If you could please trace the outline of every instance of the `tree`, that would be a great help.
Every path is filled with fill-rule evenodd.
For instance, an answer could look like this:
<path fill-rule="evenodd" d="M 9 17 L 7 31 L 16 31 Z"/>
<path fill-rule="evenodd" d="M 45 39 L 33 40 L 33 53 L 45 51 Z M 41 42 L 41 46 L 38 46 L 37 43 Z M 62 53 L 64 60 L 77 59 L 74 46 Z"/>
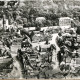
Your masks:
<path fill-rule="evenodd" d="M 4 1 L 0 1 L 0 6 L 4 6 L 5 2 Z"/>
<path fill-rule="evenodd" d="M 16 20 L 17 16 L 17 12 L 15 10 L 12 14 L 14 20 Z"/>
<path fill-rule="evenodd" d="M 32 14 L 34 15 L 37 11 L 35 8 L 31 8 L 29 14 L 29 15 L 33 15 Z"/>
<path fill-rule="evenodd" d="M 51 26 L 52 25 L 51 20 L 47 20 L 46 23 L 47 26 Z"/>
<path fill-rule="evenodd" d="M 61 16 L 63 17 L 67 17 L 68 16 L 66 12 L 62 12 Z"/>
<path fill-rule="evenodd" d="M 17 19 L 16 22 L 19 24 L 23 24 L 23 21 L 21 19 Z"/>
<path fill-rule="evenodd" d="M 23 27 L 24 28 L 32 27 L 31 26 L 31 22 L 28 22 L 24 24 Z"/>
<path fill-rule="evenodd" d="M 27 22 L 27 18 L 22 18 L 23 24 L 26 24 Z"/>

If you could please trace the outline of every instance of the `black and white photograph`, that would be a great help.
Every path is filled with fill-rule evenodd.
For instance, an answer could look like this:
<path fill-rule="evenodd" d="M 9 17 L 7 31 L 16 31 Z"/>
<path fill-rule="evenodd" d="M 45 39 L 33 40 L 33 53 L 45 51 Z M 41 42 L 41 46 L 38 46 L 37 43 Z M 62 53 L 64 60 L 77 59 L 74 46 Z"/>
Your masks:
<path fill-rule="evenodd" d="M 0 0 L 0 79 L 80 79 L 80 0 Z"/>

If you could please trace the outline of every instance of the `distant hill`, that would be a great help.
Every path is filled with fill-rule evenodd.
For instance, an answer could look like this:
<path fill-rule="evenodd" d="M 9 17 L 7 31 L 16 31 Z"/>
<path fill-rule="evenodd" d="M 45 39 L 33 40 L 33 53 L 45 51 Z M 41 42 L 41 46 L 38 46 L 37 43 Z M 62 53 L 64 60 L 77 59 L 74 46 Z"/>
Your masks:
<path fill-rule="evenodd" d="M 58 5 L 57 4 L 52 1 L 54 0 L 25 0 L 27 7 L 29 5 L 30 7 L 30 5 L 35 8 L 36 8 L 40 11 L 41 10 L 47 12 L 48 12 L 48 10 L 52 8 L 53 9 L 56 11 L 58 7 Z"/>
<path fill-rule="evenodd" d="M 65 3 L 66 4 L 68 8 L 77 8 L 75 7 L 80 8 L 80 0 L 53 0 L 53 2 L 57 4 L 62 3 L 60 4 Z"/>
<path fill-rule="evenodd" d="M 27 6 L 28 6 L 28 5 L 33 7 L 36 8 L 38 8 L 36 9 L 40 11 L 41 9 L 43 13 L 43 11 L 48 12 L 49 12 L 49 8 L 50 10 L 51 8 L 55 10 L 56 13 L 58 10 L 62 10 L 63 11 L 64 10 L 73 9 L 77 7 L 78 9 L 80 6 L 80 0 L 23 0 L 25 1 Z"/>

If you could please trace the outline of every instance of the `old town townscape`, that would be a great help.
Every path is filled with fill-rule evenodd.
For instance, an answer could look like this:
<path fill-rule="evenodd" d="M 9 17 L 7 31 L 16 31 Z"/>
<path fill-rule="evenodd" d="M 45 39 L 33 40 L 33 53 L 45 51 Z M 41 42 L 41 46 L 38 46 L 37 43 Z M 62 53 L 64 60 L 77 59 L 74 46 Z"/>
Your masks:
<path fill-rule="evenodd" d="M 0 0 L 0 79 L 45 79 L 79 79 L 80 77 L 80 17 L 79 12 L 80 14 L 80 7 L 78 3 L 77 5 L 77 1 L 80 2 L 79 0 L 73 0 L 75 1 L 70 0 L 70 3 L 69 0 L 24 0 L 25 1 L 19 0 L 9 0 L 3 1 L 5 0 Z M 63 3 L 65 5 L 60 5 Z"/>

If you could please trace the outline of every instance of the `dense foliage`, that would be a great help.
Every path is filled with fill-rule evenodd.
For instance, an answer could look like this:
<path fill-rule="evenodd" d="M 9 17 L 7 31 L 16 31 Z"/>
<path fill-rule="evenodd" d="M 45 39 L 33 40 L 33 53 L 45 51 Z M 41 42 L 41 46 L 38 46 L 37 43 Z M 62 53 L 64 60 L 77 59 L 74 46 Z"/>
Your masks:
<path fill-rule="evenodd" d="M 9 19 L 9 23 L 11 24 L 11 20 L 13 20 L 14 23 L 14 21 L 17 22 L 19 24 L 23 24 L 24 26 L 22 27 L 36 27 L 40 26 L 38 27 L 47 26 L 54 26 L 58 25 L 58 18 L 61 17 L 71 17 L 72 18 L 77 16 L 79 19 L 80 21 L 80 14 L 79 16 L 80 10 L 79 8 L 74 9 L 70 10 L 72 9 L 65 10 L 64 8 L 64 12 L 62 9 L 63 7 L 61 4 L 59 8 L 59 5 L 57 4 L 53 7 L 49 7 L 47 10 L 45 7 L 45 10 L 40 4 L 41 3 L 37 4 L 39 3 L 35 3 L 36 5 L 40 5 L 39 7 L 34 7 L 33 5 L 34 3 L 29 3 L 26 1 L 22 3 L 25 5 L 21 6 L 21 4 L 15 11 L 11 11 L 6 9 L 7 10 L 3 9 L 3 13 L 1 9 L 0 14 L 0 18 L 4 17 L 3 16 L 3 14 L 5 14 L 7 19 Z M 36 18 L 38 18 L 39 17 L 43 17 L 47 20 L 42 22 L 43 23 L 37 22 L 36 23 Z M 54 7 L 57 5 L 58 5 L 58 7 Z"/>

